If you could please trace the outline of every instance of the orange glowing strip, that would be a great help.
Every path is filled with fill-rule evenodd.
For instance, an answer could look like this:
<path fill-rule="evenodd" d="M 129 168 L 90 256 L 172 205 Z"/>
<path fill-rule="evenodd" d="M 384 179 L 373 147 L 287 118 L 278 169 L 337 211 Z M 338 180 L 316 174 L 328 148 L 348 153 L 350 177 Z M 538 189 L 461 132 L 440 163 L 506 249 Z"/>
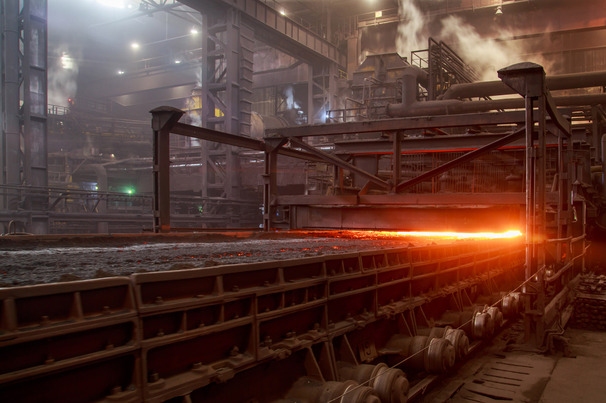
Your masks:
<path fill-rule="evenodd" d="M 398 236 L 408 236 L 431 237 L 440 237 L 462 239 L 478 238 L 493 239 L 498 239 L 513 238 L 517 237 L 522 236 L 521 232 L 517 230 L 511 230 L 503 233 L 480 232 L 476 233 L 452 232 L 437 232 L 421 231 L 399 232 L 394 232 Z"/>

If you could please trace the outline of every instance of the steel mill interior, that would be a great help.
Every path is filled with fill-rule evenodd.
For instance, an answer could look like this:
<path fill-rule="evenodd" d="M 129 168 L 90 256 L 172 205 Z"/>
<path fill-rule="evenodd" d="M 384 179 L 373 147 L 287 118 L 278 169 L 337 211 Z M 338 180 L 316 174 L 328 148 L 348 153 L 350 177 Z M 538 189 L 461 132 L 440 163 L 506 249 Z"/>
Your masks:
<path fill-rule="evenodd" d="M 249 403 L 562 402 L 603 402 L 606 395 L 606 67 L 606 0 L 0 0 L 0 402 L 245 402 Z"/>

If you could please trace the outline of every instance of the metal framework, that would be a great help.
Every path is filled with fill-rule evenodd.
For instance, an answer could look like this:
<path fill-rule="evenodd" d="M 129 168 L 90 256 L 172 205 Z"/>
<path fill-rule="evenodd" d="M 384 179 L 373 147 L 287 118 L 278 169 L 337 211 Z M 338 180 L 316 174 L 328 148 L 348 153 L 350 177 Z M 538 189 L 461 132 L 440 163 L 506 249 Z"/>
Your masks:
<path fill-rule="evenodd" d="M 0 121 L 2 125 L 2 155 L 0 159 L 1 176 L 0 185 L 22 185 L 26 187 L 46 187 L 48 182 L 47 172 L 47 0 L 27 0 L 22 2 L 21 9 L 19 0 L 3 0 L 1 9 L 2 33 L 2 60 L 0 71 L 2 94 Z M 20 195 L 16 197 L 5 197 L 0 200 L 0 210 L 23 210 L 29 212 L 25 225 L 28 232 L 40 234 L 48 233 L 48 217 L 42 213 L 47 207 L 47 197 L 39 197 Z"/>

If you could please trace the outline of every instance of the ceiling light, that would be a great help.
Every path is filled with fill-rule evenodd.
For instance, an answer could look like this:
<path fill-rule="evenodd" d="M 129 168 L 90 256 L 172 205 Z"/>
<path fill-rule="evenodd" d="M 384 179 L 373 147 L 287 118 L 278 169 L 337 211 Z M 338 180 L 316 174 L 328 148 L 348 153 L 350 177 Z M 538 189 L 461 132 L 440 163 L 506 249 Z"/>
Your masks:
<path fill-rule="evenodd" d="M 382 16 L 382 11 L 376 11 L 375 14 L 375 18 L 381 18 Z"/>
<path fill-rule="evenodd" d="M 281 11 L 280 9 L 280 14 L 284 16 L 286 16 L 286 13 L 284 9 L 282 9 Z"/>
<path fill-rule="evenodd" d="M 63 69 L 70 70 L 74 69 L 74 60 L 65 52 L 63 52 L 61 57 L 60 59 L 61 65 Z"/>
<path fill-rule="evenodd" d="M 495 15 L 501 15 L 503 14 L 502 7 L 503 6 L 499 5 L 496 10 Z"/>
<path fill-rule="evenodd" d="M 140 48 L 140 47 L 139 43 L 135 42 L 133 42 L 131 43 L 131 47 L 132 49 L 136 49 Z"/>
<path fill-rule="evenodd" d="M 119 75 L 124 75 L 125 73 L 126 72 L 122 70 L 118 70 L 117 73 Z"/>
<path fill-rule="evenodd" d="M 195 34 L 194 35 L 199 33 L 198 29 L 194 28 L 193 27 L 190 31 L 191 34 Z"/>
<path fill-rule="evenodd" d="M 176 64 L 180 64 L 181 62 L 181 60 L 178 60 L 178 59 L 173 62 Z"/>

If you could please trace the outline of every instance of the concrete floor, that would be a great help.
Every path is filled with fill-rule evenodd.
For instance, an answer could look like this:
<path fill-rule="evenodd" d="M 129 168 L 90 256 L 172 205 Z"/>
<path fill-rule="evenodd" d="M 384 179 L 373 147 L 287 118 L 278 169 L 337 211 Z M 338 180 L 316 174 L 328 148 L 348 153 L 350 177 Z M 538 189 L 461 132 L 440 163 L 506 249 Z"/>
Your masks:
<path fill-rule="evenodd" d="M 539 401 L 543 403 L 564 402 L 579 402 L 588 403 L 606 402 L 606 332 L 602 332 L 574 329 L 568 329 L 565 334 L 569 341 L 571 352 L 576 358 L 561 357 L 557 359 L 555 367 Z"/>
<path fill-rule="evenodd" d="M 561 352 L 551 355 L 546 355 L 518 348 L 510 349 L 505 347 L 512 347 L 511 342 L 519 337 L 524 330 L 520 323 L 510 326 L 441 381 L 431 391 L 417 399 L 423 403 L 436 402 L 476 402 L 485 403 L 501 401 L 518 402 L 562 403 L 575 402 L 591 403 L 606 402 L 606 332 L 601 332 L 577 329 L 567 329 L 564 335 L 569 341 L 571 357 L 564 356 Z"/>

